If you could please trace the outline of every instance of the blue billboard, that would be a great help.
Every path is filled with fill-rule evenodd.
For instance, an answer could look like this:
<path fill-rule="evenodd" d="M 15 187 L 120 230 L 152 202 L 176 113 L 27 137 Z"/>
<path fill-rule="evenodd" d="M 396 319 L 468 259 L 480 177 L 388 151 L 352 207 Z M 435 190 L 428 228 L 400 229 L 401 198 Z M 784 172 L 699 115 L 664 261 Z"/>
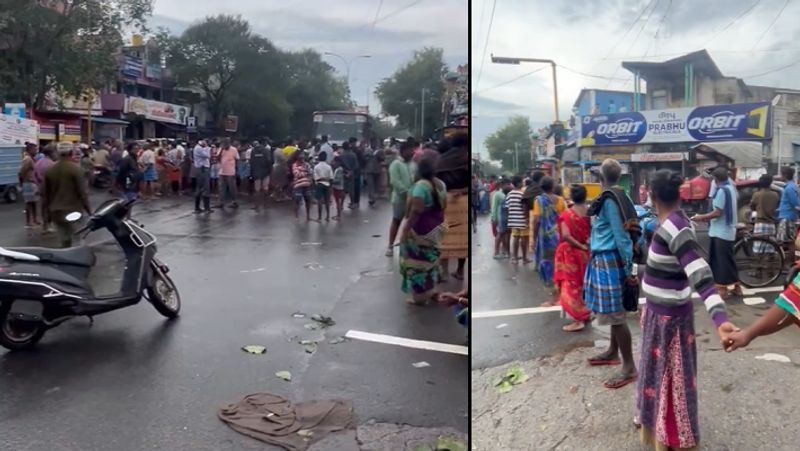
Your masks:
<path fill-rule="evenodd" d="M 772 136 L 772 119 L 768 102 L 703 106 L 700 107 L 605 114 L 585 116 L 580 117 L 580 146 L 598 146 L 690 142 L 727 141 L 736 140 L 769 140 Z"/>

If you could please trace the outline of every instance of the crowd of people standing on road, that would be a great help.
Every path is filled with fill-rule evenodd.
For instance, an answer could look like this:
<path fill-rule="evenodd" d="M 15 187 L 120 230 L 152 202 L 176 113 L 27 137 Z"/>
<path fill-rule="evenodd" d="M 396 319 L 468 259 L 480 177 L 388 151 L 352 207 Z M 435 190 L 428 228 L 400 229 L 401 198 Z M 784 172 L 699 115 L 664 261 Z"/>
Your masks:
<path fill-rule="evenodd" d="M 582 330 L 594 316 L 598 325 L 611 327 L 608 349 L 588 359 L 589 366 L 622 366 L 603 385 L 612 390 L 636 382 L 636 426 L 640 428 L 641 442 L 656 449 L 690 449 L 699 443 L 697 375 L 697 360 L 692 293 L 697 292 L 727 352 L 745 346 L 757 337 L 773 333 L 792 324 L 800 325 L 800 275 L 795 277 L 765 316 L 743 331 L 729 321 L 724 300 L 733 294 L 741 294 L 733 252 L 737 225 L 737 191 L 726 166 L 713 169 L 714 186 L 710 211 L 690 218 L 681 208 L 680 191 L 685 179 L 668 169 L 653 173 L 648 184 L 647 199 L 655 209 L 659 225 L 645 254 L 636 244 L 641 233 L 632 200 L 618 184 L 623 170 L 618 162 L 609 158 L 599 166 L 603 193 L 587 205 L 586 187 L 572 185 L 568 203 L 556 193 L 555 180 L 538 172 L 525 180 L 519 175 L 489 185 L 491 229 L 495 237 L 494 259 L 534 264 L 543 283 L 555 283 L 557 300 L 573 321 L 562 329 L 571 332 Z M 775 235 L 781 243 L 795 243 L 800 199 L 792 168 L 780 169 L 785 185 L 781 195 L 772 190 L 773 177 L 767 174 L 759 180 L 760 188 L 750 205 L 755 214 L 755 233 Z M 641 342 L 638 364 L 634 359 L 631 333 L 626 313 L 640 310 Z M 709 222 L 710 247 L 708 263 L 696 238 L 695 223 Z M 645 272 L 640 279 L 636 264 L 644 262 Z M 646 301 L 640 306 L 640 291 Z M 550 279 L 551 261 L 555 269 Z M 549 299 L 544 306 L 555 304 Z M 528 259 L 530 249 L 534 258 Z"/>

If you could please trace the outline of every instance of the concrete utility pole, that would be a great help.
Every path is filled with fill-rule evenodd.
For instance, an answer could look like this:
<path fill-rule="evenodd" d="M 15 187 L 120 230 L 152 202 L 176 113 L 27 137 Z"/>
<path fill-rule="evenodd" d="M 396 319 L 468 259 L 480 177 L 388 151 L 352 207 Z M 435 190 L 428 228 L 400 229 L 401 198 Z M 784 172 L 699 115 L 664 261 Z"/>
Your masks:
<path fill-rule="evenodd" d="M 420 138 L 424 138 L 424 130 L 425 108 L 425 96 L 427 89 L 428 88 L 423 87 L 421 91 L 421 101 L 420 134 Z"/>
<path fill-rule="evenodd" d="M 553 60 L 547 59 L 528 58 L 508 57 L 497 57 L 492 54 L 491 57 L 493 63 L 500 64 L 506 64 L 519 65 L 523 62 L 538 63 L 543 63 L 550 64 L 552 68 L 554 104 L 555 118 L 555 122 L 559 122 L 558 97 L 556 64 Z"/>

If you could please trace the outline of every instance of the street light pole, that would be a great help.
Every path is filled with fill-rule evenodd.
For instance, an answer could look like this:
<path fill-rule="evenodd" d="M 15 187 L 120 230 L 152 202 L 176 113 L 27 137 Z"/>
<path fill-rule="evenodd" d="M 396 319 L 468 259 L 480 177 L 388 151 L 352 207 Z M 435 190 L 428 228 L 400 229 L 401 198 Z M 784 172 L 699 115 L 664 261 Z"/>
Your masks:
<path fill-rule="evenodd" d="M 371 55 L 358 55 L 352 58 L 348 61 L 347 59 L 340 55 L 332 52 L 324 52 L 323 55 L 333 56 L 338 58 L 342 61 L 345 66 L 346 72 L 346 82 L 349 90 L 350 80 L 350 65 L 355 59 L 362 58 L 371 58 Z"/>
<path fill-rule="evenodd" d="M 424 130 L 425 108 L 425 94 L 427 90 L 427 88 L 423 87 L 421 91 L 421 98 L 420 131 L 420 138 L 424 138 Z"/>
<path fill-rule="evenodd" d="M 558 97 L 556 63 L 552 60 L 548 59 L 528 58 L 506 57 L 497 57 L 492 54 L 491 57 L 493 63 L 500 64 L 506 64 L 519 65 L 523 62 L 551 64 L 552 70 L 554 94 L 554 100 L 555 122 L 559 122 Z"/>

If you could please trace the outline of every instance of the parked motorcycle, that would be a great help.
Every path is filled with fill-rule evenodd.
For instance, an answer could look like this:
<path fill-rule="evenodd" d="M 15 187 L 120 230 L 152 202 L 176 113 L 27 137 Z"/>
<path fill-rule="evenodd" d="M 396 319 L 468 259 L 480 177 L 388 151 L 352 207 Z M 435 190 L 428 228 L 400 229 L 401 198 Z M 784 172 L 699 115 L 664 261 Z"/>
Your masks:
<path fill-rule="evenodd" d="M 95 188 L 104 189 L 109 189 L 112 185 L 112 174 L 110 169 L 106 167 L 102 166 L 94 166 L 92 183 Z"/>
<path fill-rule="evenodd" d="M 87 281 L 89 273 L 97 261 L 93 252 L 87 245 L 65 249 L 38 248 L 34 247 L 0 248 L 0 345 L 12 351 L 30 348 L 40 341 L 47 330 L 75 317 L 84 316 L 90 317 L 137 304 L 144 296 L 160 314 L 170 319 L 178 317 L 182 305 L 177 287 L 168 275 L 169 268 L 156 257 L 156 237 L 145 230 L 141 224 L 127 218 L 134 201 L 114 200 L 102 205 L 75 234 L 84 236 L 102 228 L 107 229 L 117 241 L 124 252 L 126 263 L 120 293 L 106 296 L 97 296 Z M 71 213 L 66 218 L 73 223 L 81 218 L 81 213 Z"/>

